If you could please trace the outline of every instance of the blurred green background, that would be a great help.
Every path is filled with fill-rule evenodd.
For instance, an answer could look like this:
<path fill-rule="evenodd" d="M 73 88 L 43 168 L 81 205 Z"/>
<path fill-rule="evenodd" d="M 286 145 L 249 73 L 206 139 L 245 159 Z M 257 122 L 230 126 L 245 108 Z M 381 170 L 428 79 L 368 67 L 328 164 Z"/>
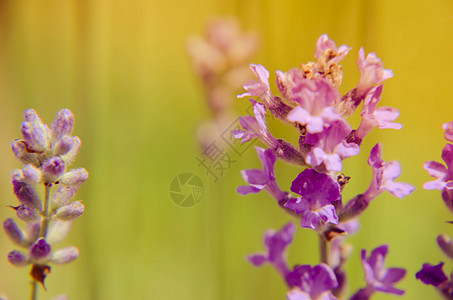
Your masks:
<path fill-rule="evenodd" d="M 290 220 L 266 194 L 243 197 L 236 194 L 236 187 L 241 184 L 240 169 L 261 166 L 253 149 L 248 150 L 216 184 L 197 165 L 196 159 L 201 153 L 195 138 L 196 126 L 209 117 L 199 80 L 194 76 L 185 49 L 187 36 L 201 33 L 209 16 L 237 15 L 244 28 L 258 31 L 262 36 L 262 48 L 253 62 L 263 64 L 270 70 L 272 81 L 276 70 L 287 70 L 313 59 L 316 39 L 325 32 L 340 45 L 345 44 L 353 48 L 343 64 L 345 75 L 341 91 L 345 93 L 357 83 L 359 75 L 355 62 L 360 45 L 368 52 L 375 52 L 396 75 L 385 84 L 382 104 L 399 108 L 404 127 L 401 131 L 375 130 L 364 143 L 361 155 L 347 160 L 344 170 L 352 179 L 345 191 L 345 200 L 365 190 L 371 177 L 371 168 L 365 163 L 371 147 L 378 141 L 383 142 L 385 160 L 400 160 L 403 170 L 400 180 L 412 183 L 418 190 L 403 200 L 384 194 L 377 198 L 362 217 L 362 228 L 358 235 L 349 239 L 355 250 L 348 264 L 352 292 L 364 284 L 359 249 L 372 249 L 384 243 L 391 244 L 387 265 L 407 268 L 409 274 L 398 286 L 406 290 L 405 299 L 428 299 L 438 297 L 433 289 L 415 280 L 415 274 L 426 261 L 434 264 L 445 260 L 435 242 L 436 236 L 442 232 L 453 234 L 453 226 L 444 222 L 453 218 L 443 205 L 439 191 L 422 191 L 421 184 L 430 179 L 422 167 L 424 160 L 439 160 L 444 141 L 441 124 L 453 119 L 452 91 L 453 47 L 453 2 L 448 0 L 300 1 L 263 0 L 222 1 L 138 0 L 130 1 L 84 0 L 12 1 L 2 0 L 0 4 L 0 181 L 2 221 L 14 214 L 5 205 L 17 203 L 12 192 L 9 174 L 13 168 L 21 167 L 10 150 L 9 142 L 20 135 L 19 127 L 25 108 L 34 107 L 46 123 L 51 123 L 57 110 L 63 107 L 71 108 L 76 118 L 75 134 L 82 139 L 83 145 L 75 166 L 84 167 L 90 172 L 90 178 L 76 197 L 85 201 L 86 213 L 75 223 L 69 237 L 61 246 L 77 245 L 82 253 L 75 263 L 54 268 L 47 280 L 48 293 L 40 292 L 40 299 L 48 299 L 64 292 L 72 299 L 285 299 L 286 286 L 269 265 L 257 270 L 244 260 L 247 254 L 263 250 L 262 235 L 267 228 L 279 228 Z M 6 255 L 14 247 L 1 231 L 0 237 L 0 292 L 12 299 L 27 299 L 29 293 L 28 276 L 29 268 L 14 268 L 6 262 Z M 167 188 L 174 177 L 182 172 L 193 172 L 203 180 L 206 189 L 202 200 L 196 207 L 184 209 L 172 204 Z M 299 229 L 289 252 L 290 263 L 315 264 L 319 260 L 315 232 Z M 290 183 L 300 170 L 278 161 L 277 174 L 282 188 L 289 189 Z M 245 100 L 233 100 L 238 115 L 244 114 Z M 283 136 L 288 128 L 276 126 L 272 131 L 277 136 Z M 444 268 L 448 274 L 453 267 L 449 261 Z M 381 295 L 375 299 L 395 299 L 390 295 Z"/>

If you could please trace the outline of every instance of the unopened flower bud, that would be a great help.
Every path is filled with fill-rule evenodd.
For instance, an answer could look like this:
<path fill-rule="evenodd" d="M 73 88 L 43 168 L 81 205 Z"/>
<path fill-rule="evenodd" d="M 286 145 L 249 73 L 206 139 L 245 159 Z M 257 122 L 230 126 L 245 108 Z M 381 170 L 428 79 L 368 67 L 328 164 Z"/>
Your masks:
<path fill-rule="evenodd" d="M 25 122 L 22 122 L 21 129 L 22 133 L 27 145 L 29 150 L 36 152 L 41 153 L 48 149 L 50 145 L 49 136 L 49 131 L 46 125 L 42 123 L 41 119 L 39 117 L 33 109 L 29 109 L 24 112 Z"/>
<path fill-rule="evenodd" d="M 28 183 L 35 184 L 40 183 L 42 178 L 42 174 L 40 170 L 35 166 L 32 164 L 28 164 L 22 169 L 22 173 L 24 180 Z"/>
<path fill-rule="evenodd" d="M 13 185 L 13 190 L 20 203 L 32 208 L 37 208 L 35 209 L 41 210 L 41 201 L 35 189 L 34 185 L 24 182 L 17 180 L 13 170 L 12 178 L 13 177 L 12 183 Z"/>
<path fill-rule="evenodd" d="M 25 234 L 14 221 L 13 219 L 9 218 L 3 222 L 3 224 L 4 230 L 7 236 L 15 243 L 19 246 L 23 247 L 27 247 L 28 245 L 28 240 Z"/>
<path fill-rule="evenodd" d="M 36 153 L 31 153 L 27 150 L 25 146 L 25 142 L 20 140 L 15 140 L 11 142 L 11 144 L 12 150 L 14 154 L 21 162 L 25 164 L 32 163 L 36 165 L 38 164 L 37 155 Z"/>
<path fill-rule="evenodd" d="M 8 261 L 13 265 L 17 267 L 20 267 L 25 266 L 29 264 L 29 262 L 25 254 L 20 251 L 16 250 L 12 250 L 8 255 Z"/>
<path fill-rule="evenodd" d="M 30 248 L 30 259 L 35 262 L 38 263 L 45 263 L 49 260 L 51 253 L 51 247 L 46 241 L 44 238 L 39 238 Z"/>
<path fill-rule="evenodd" d="M 445 255 L 446 255 L 451 259 L 453 259 L 453 243 L 451 238 L 446 234 L 442 234 L 437 237 L 437 241 L 439 246 Z"/>
<path fill-rule="evenodd" d="M 60 156 L 65 162 L 65 163 L 67 166 L 71 164 L 75 159 L 78 153 L 81 146 L 81 141 L 79 137 L 75 136 L 73 137 L 72 138 L 72 146 L 70 150 L 65 154 Z"/>
<path fill-rule="evenodd" d="M 42 167 L 43 177 L 45 183 L 52 183 L 56 181 L 64 174 L 65 168 L 65 164 L 63 160 L 59 157 L 53 157 L 44 162 L 44 163 Z"/>
<path fill-rule="evenodd" d="M 56 212 L 55 217 L 60 220 L 63 221 L 72 221 L 74 220 L 83 214 L 85 206 L 79 201 L 77 201 L 69 204 L 65 206 L 59 208 Z"/>
<path fill-rule="evenodd" d="M 55 143 L 55 145 L 53 149 L 53 155 L 57 156 L 59 155 L 63 155 L 67 153 L 71 150 L 74 145 L 73 138 L 69 136 L 66 135 L 62 137 Z"/>
<path fill-rule="evenodd" d="M 58 111 L 55 119 L 51 126 L 51 134 L 54 141 L 58 140 L 59 139 L 64 135 L 70 135 L 72 131 L 74 123 L 74 117 L 71 111 L 67 109 L 62 109 Z"/>
<path fill-rule="evenodd" d="M 51 224 L 49 227 L 46 239 L 49 244 L 57 244 L 63 240 L 65 239 L 69 232 L 72 224 L 72 222 L 66 222 L 55 219 Z"/>
<path fill-rule="evenodd" d="M 29 207 L 26 206 L 22 204 L 16 208 L 16 213 L 19 219 L 20 219 L 28 223 L 38 221 L 40 218 L 40 214 L 36 209 Z"/>
<path fill-rule="evenodd" d="M 73 185 L 79 185 L 85 182 L 88 178 L 88 172 L 83 168 L 77 168 L 79 169 L 74 169 L 67 172 L 60 178 L 60 183 L 66 185 L 72 186 Z"/>
<path fill-rule="evenodd" d="M 60 249 L 54 252 L 52 255 L 51 261 L 55 264 L 63 264 L 71 262 L 75 260 L 79 255 L 79 250 L 75 247 L 68 247 L 66 248 Z"/>
<path fill-rule="evenodd" d="M 38 222 L 31 222 L 27 224 L 26 231 L 28 238 L 28 246 L 35 242 L 39 237 L 41 225 L 40 226 L 40 221 L 36 221 Z"/>

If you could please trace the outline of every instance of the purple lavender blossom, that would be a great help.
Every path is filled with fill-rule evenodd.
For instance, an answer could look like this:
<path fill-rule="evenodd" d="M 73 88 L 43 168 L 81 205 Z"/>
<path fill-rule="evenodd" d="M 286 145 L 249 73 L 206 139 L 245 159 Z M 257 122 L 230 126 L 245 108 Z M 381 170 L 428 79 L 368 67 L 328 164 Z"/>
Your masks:
<path fill-rule="evenodd" d="M 366 257 L 367 251 L 362 249 L 361 257 L 367 283 L 367 285 L 364 289 L 360 289 L 350 300 L 356 300 L 369 299 L 376 291 L 380 292 L 393 294 L 401 296 L 405 293 L 404 290 L 398 289 L 393 286 L 402 279 L 403 279 L 406 274 L 406 270 L 401 268 L 385 268 L 385 258 L 388 252 L 388 245 L 382 245 L 372 251 L 369 257 Z"/>
<path fill-rule="evenodd" d="M 267 249 L 267 254 L 258 254 L 250 255 L 246 258 L 256 267 L 262 266 L 266 262 L 271 264 L 279 273 L 285 280 L 290 270 L 288 266 L 286 255 L 286 249 L 288 245 L 292 243 L 293 237 L 295 233 L 296 227 L 293 223 L 288 223 L 279 230 L 280 231 L 269 230 L 265 233 L 264 242 Z"/>
<path fill-rule="evenodd" d="M 39 238 L 30 248 L 30 259 L 35 262 L 38 263 L 46 263 L 50 257 L 51 253 L 51 246 L 48 244 L 44 238 Z"/>
<path fill-rule="evenodd" d="M 442 124 L 442 128 L 446 131 L 445 132 L 444 136 L 447 141 L 452 142 L 453 142 L 453 121 L 450 122 Z"/>
<path fill-rule="evenodd" d="M 268 100 L 268 105 L 273 97 L 270 91 L 269 80 L 269 71 L 261 65 L 251 64 L 250 68 L 255 74 L 258 80 L 253 80 L 244 85 L 244 88 L 247 92 L 237 96 L 238 98 L 249 97 L 259 97 Z"/>
<path fill-rule="evenodd" d="M 250 99 L 254 109 L 255 117 L 250 116 L 240 117 L 239 121 L 244 130 L 239 129 L 231 131 L 235 138 L 242 139 L 242 143 L 247 142 L 256 137 L 267 146 L 275 151 L 275 153 L 278 157 L 287 162 L 298 165 L 305 165 L 304 159 L 299 151 L 292 145 L 284 140 L 274 138 L 267 127 L 266 116 L 267 110 L 265 105 L 257 102 L 252 99 Z"/>
<path fill-rule="evenodd" d="M 329 123 L 341 118 L 332 105 L 339 96 L 339 92 L 323 79 L 311 80 L 305 79 L 301 79 L 292 90 L 292 100 L 300 104 L 288 114 L 288 121 L 295 122 L 307 127 L 306 128 L 309 133 L 317 133 L 322 132 L 324 128 L 329 126 Z"/>
<path fill-rule="evenodd" d="M 446 164 L 446 166 L 438 162 L 434 161 L 429 161 L 425 162 L 424 167 L 427 172 L 433 177 L 437 179 L 436 180 L 424 183 L 423 188 L 429 190 L 435 189 L 440 190 L 449 189 L 453 189 L 453 144 L 446 144 L 442 151 L 442 158 Z"/>
<path fill-rule="evenodd" d="M 377 57 L 375 53 L 369 53 L 365 60 L 365 52 L 362 46 L 359 52 L 359 56 L 357 60 L 357 64 L 360 71 L 361 75 L 357 88 L 358 94 L 364 95 L 373 85 L 381 84 L 381 83 L 390 78 L 394 76 L 392 70 L 385 69 L 381 60 Z"/>
<path fill-rule="evenodd" d="M 81 144 L 80 138 L 71 136 L 74 120 L 72 113 L 67 109 L 63 109 L 58 112 L 50 130 L 48 126 L 42 122 L 37 113 L 32 109 L 27 109 L 24 114 L 25 120 L 22 124 L 21 128 L 23 139 L 14 140 L 11 144 L 15 156 L 22 162 L 26 164 L 22 169 L 16 169 L 11 172 L 13 190 L 20 203 L 19 207 L 9 206 L 16 211 L 16 216 L 27 224 L 24 231 L 10 218 L 3 222 L 4 232 L 17 245 L 28 250 L 26 253 L 16 250 L 9 253 L 8 258 L 9 262 L 15 266 L 23 266 L 32 264 L 30 274 L 33 280 L 32 289 L 32 295 L 36 293 L 36 283 L 40 282 L 44 286 L 44 280 L 50 271 L 49 263 L 63 263 L 73 261 L 78 255 L 78 250 L 74 247 L 53 251 L 53 245 L 61 241 L 68 233 L 73 220 L 82 214 L 84 210 L 83 204 L 79 201 L 72 202 L 72 198 L 79 187 L 88 177 L 88 173 L 83 168 L 66 172 L 66 168 L 75 159 Z M 44 185 L 44 198 L 40 197 L 37 192 L 39 183 Z M 51 188 L 58 183 L 58 190 L 52 192 Z"/>
<path fill-rule="evenodd" d="M 425 263 L 420 271 L 416 273 L 416 279 L 417 279 L 421 280 L 424 284 L 431 285 L 437 287 L 443 283 L 448 280 L 448 278 L 444 273 L 442 269 L 444 264 L 443 262 L 442 262 L 437 265 L 432 265 L 428 263 Z"/>
<path fill-rule="evenodd" d="M 293 271 L 288 274 L 287 279 L 288 282 L 293 289 L 287 294 L 287 299 L 291 300 L 308 299 L 306 300 L 317 299 L 333 300 L 338 299 L 331 294 L 331 290 L 337 287 L 338 283 L 335 275 L 331 268 L 327 265 L 322 263 L 313 267 L 309 265 L 303 265 L 295 266 Z"/>
<path fill-rule="evenodd" d="M 325 167 L 328 171 L 339 172 L 342 170 L 342 159 L 359 154 L 360 148 L 356 143 L 348 143 L 345 138 L 351 133 L 352 127 L 343 119 L 338 119 L 328 125 L 330 126 L 320 133 L 314 134 L 306 134 L 305 143 L 312 146 L 311 150 L 308 154 L 306 158 L 307 163 L 315 167 L 320 166 L 323 162 Z"/>
<path fill-rule="evenodd" d="M 383 191 L 387 191 L 398 198 L 402 198 L 412 193 L 415 187 L 407 183 L 394 182 L 394 180 L 400 176 L 401 170 L 399 163 L 396 161 L 391 161 L 387 163 L 382 159 L 382 145 L 378 142 L 372 149 L 367 163 L 373 168 L 373 178 L 370 186 L 363 196 L 365 202 L 369 203 L 373 199 L 380 195 Z"/>
<path fill-rule="evenodd" d="M 322 34 L 319 38 L 316 44 L 315 58 L 320 59 L 324 56 L 327 56 L 326 52 L 333 52 L 329 53 L 328 57 L 332 58 L 328 61 L 331 63 L 335 63 L 337 64 L 344 59 L 345 56 L 347 55 L 351 48 L 345 45 L 343 45 L 338 48 L 335 42 L 329 38 L 327 34 Z"/>
<path fill-rule="evenodd" d="M 265 105 L 257 102 L 251 98 L 250 101 L 252 103 L 255 117 L 250 116 L 240 117 L 239 121 L 241 125 L 245 130 L 244 131 L 239 129 L 233 131 L 233 135 L 237 138 L 241 138 L 243 143 L 247 142 L 251 140 L 256 137 L 266 145 L 271 148 L 274 148 L 277 144 L 277 139 L 271 135 L 267 126 L 266 117 L 267 110 Z"/>
<path fill-rule="evenodd" d="M 301 220 L 300 225 L 304 228 L 309 228 L 316 229 L 321 221 L 327 223 L 338 224 L 338 217 L 333 202 L 341 200 L 340 188 L 337 182 L 335 181 L 327 174 L 319 173 L 313 169 L 307 169 L 299 174 L 293 182 L 290 190 L 300 195 L 300 197 L 288 200 L 284 206 L 292 210 L 301 215 Z"/>
<path fill-rule="evenodd" d="M 355 132 L 355 137 L 361 141 L 369 134 L 374 127 L 377 127 L 381 129 L 391 128 L 394 129 L 402 129 L 402 124 L 392 122 L 399 117 L 399 112 L 397 109 L 390 107 L 376 107 L 381 98 L 383 88 L 383 84 L 372 88 L 368 93 L 365 99 L 363 109 L 361 114 L 362 118 L 361 122 L 358 128 Z"/>
<path fill-rule="evenodd" d="M 249 185 L 247 186 L 239 186 L 237 190 L 239 194 L 244 195 L 251 193 L 257 193 L 264 189 L 275 198 L 280 202 L 286 199 L 286 195 L 278 186 L 275 177 L 274 170 L 274 166 L 277 158 L 274 152 L 270 149 L 266 150 L 260 147 L 255 146 L 258 156 L 263 164 L 263 170 L 257 169 L 253 169 L 245 170 L 241 171 L 242 176 Z"/>

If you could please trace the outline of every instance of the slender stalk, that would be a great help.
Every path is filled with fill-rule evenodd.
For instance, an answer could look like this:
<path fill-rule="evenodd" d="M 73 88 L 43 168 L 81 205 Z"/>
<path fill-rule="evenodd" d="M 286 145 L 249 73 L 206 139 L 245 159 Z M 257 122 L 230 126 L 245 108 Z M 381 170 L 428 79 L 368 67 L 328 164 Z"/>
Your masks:
<path fill-rule="evenodd" d="M 29 299 L 33 300 L 37 300 L 37 281 L 33 280 L 31 283 L 31 298 Z"/>
<path fill-rule="evenodd" d="M 322 233 L 320 233 L 318 234 L 319 238 L 319 241 L 320 257 L 321 262 L 326 264 L 329 265 L 328 260 L 328 243 L 326 239 Z"/>
<path fill-rule="evenodd" d="M 44 183 L 45 189 L 44 208 L 43 217 L 40 228 L 40 237 L 45 238 L 47 234 L 48 227 L 50 220 L 49 212 L 50 210 L 50 192 L 52 185 L 53 184 L 48 183 Z"/>

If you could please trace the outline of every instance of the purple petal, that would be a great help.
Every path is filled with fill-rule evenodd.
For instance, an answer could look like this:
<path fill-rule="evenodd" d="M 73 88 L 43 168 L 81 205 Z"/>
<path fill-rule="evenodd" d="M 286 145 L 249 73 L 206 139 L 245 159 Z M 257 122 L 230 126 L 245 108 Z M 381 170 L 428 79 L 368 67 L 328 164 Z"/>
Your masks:
<path fill-rule="evenodd" d="M 240 186 L 237 188 L 237 192 L 242 195 L 246 195 L 252 193 L 257 193 L 264 189 L 264 186 L 260 187 L 252 186 Z"/>
<path fill-rule="evenodd" d="M 445 136 L 445 139 L 451 142 L 453 142 L 453 121 L 450 122 L 446 123 L 445 122 L 442 126 L 442 127 L 445 131 L 444 138 Z"/>
<path fill-rule="evenodd" d="M 263 265 L 266 261 L 267 263 L 267 259 L 266 255 L 262 254 L 254 254 L 256 255 L 251 255 L 247 256 L 247 260 L 252 263 L 255 267 L 259 267 Z"/>
<path fill-rule="evenodd" d="M 386 285 L 392 285 L 396 283 L 405 277 L 406 273 L 406 270 L 402 268 L 388 268 L 387 271 L 386 275 L 382 278 L 382 282 Z"/>
<path fill-rule="evenodd" d="M 29 262 L 26 256 L 23 252 L 15 250 L 14 250 L 8 254 L 8 261 L 13 265 L 19 267 L 25 266 L 29 264 Z"/>
<path fill-rule="evenodd" d="M 431 285 L 432 285 L 436 287 L 449 279 L 447 277 L 442 270 L 442 268 L 444 264 L 442 261 L 441 263 L 435 266 L 428 263 L 423 264 L 422 270 L 416 273 L 416 279 L 417 279 L 421 280 L 424 284 Z"/>
<path fill-rule="evenodd" d="M 311 212 L 310 210 L 306 210 L 302 212 L 302 216 L 300 224 L 302 228 L 307 228 L 316 229 L 318 226 L 321 219 L 318 213 L 316 212 Z"/>
<path fill-rule="evenodd" d="M 299 174 L 296 178 L 292 183 L 291 187 L 291 191 L 300 195 L 306 199 L 311 203 L 318 201 L 322 204 L 326 205 L 341 199 L 340 189 L 338 183 L 333 180 L 329 175 L 315 171 L 314 169 L 307 169 Z"/>
<path fill-rule="evenodd" d="M 51 251 L 51 247 L 46 241 L 44 238 L 39 238 L 30 248 L 30 256 L 31 260 L 32 260 L 39 263 L 42 262 L 46 262 L 50 257 Z"/>

